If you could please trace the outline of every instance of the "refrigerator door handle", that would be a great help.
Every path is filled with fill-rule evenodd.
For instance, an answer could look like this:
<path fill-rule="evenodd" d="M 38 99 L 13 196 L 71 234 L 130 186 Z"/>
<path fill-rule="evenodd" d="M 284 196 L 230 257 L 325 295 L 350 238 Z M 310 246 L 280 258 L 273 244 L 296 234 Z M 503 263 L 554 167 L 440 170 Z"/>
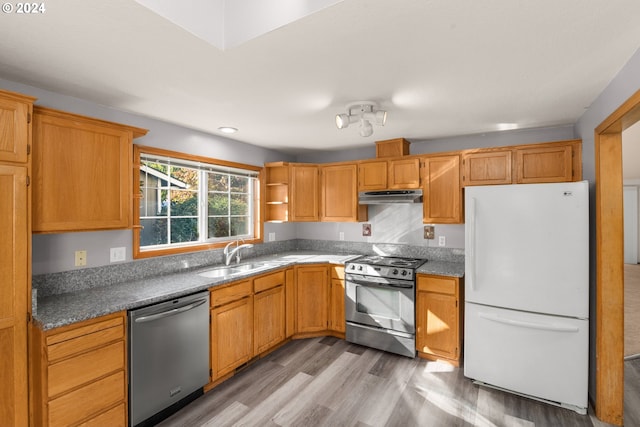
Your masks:
<path fill-rule="evenodd" d="M 550 324 L 534 322 L 523 321 L 505 318 L 496 314 L 484 313 L 479 313 L 479 317 L 492 321 L 518 327 L 558 332 L 579 332 L 579 328 L 574 326 L 555 324 Z"/>
<path fill-rule="evenodd" d="M 468 254 L 467 258 L 469 270 L 468 273 L 468 282 L 472 291 L 475 291 L 475 282 L 476 272 L 475 263 L 476 219 L 476 198 L 470 197 L 465 208 L 468 210 L 469 216 L 469 222 L 467 225 L 469 228 L 467 235 L 466 233 L 467 240 L 465 243 L 465 250 Z"/>

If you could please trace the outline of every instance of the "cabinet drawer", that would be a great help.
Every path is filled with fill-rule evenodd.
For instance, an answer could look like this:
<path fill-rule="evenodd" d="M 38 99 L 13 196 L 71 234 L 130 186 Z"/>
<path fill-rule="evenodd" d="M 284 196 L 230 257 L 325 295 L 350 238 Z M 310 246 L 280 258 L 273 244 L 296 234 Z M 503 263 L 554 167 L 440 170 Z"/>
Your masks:
<path fill-rule="evenodd" d="M 79 425 L 78 427 L 103 427 L 107 426 L 112 427 L 126 427 L 127 421 L 127 416 L 126 407 L 124 403 L 119 405 Z"/>
<path fill-rule="evenodd" d="M 124 369 L 125 365 L 125 345 L 123 340 L 110 345 L 55 363 L 49 366 L 48 396 L 52 397 L 115 371 Z"/>
<path fill-rule="evenodd" d="M 251 294 L 253 290 L 252 281 L 248 280 L 220 289 L 212 289 L 211 292 L 210 305 L 213 307 L 219 306 L 242 298 Z"/>
<path fill-rule="evenodd" d="M 333 265 L 330 267 L 331 273 L 331 278 L 334 279 L 339 279 L 344 280 L 345 275 L 344 270 L 344 266 L 340 265 Z"/>
<path fill-rule="evenodd" d="M 91 383 L 86 386 L 64 395 L 49 402 L 48 406 L 49 420 L 49 425 L 53 427 L 58 426 L 67 426 L 78 422 L 100 412 L 103 408 L 111 406 L 123 401 L 126 399 L 125 392 L 126 384 L 124 371 L 120 371 L 98 381 Z"/>
<path fill-rule="evenodd" d="M 456 282 L 457 282 L 455 278 L 442 277 L 426 276 L 420 276 L 420 274 L 417 278 L 417 290 L 422 291 L 435 292 L 445 294 L 455 295 L 456 291 Z"/>
<path fill-rule="evenodd" d="M 47 342 L 54 342 L 48 345 L 47 350 L 48 358 L 49 362 L 54 362 L 60 359 L 95 348 L 99 347 L 110 342 L 124 339 L 124 324 L 121 318 L 106 322 L 101 322 L 95 326 L 103 327 L 115 324 L 115 326 L 108 327 L 105 329 L 95 330 L 95 328 L 84 327 L 80 328 L 84 332 L 90 332 L 86 329 L 93 329 L 94 331 L 81 336 L 73 337 L 76 331 L 70 331 L 67 333 L 47 337 Z M 68 338 L 63 341 L 59 341 L 60 338 Z"/>
<path fill-rule="evenodd" d="M 284 276 L 284 271 L 276 273 L 254 279 L 254 292 L 257 293 L 273 288 L 280 285 L 284 285 L 285 281 Z"/>

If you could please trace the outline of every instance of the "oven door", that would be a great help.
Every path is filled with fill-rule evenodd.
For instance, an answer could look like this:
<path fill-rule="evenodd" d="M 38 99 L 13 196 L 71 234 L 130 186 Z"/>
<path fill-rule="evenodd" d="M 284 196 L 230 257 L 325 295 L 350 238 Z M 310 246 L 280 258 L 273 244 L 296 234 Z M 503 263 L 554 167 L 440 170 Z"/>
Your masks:
<path fill-rule="evenodd" d="M 346 274 L 345 303 L 345 314 L 347 322 L 413 334 L 415 333 L 415 289 L 414 282 L 366 276 Z"/>

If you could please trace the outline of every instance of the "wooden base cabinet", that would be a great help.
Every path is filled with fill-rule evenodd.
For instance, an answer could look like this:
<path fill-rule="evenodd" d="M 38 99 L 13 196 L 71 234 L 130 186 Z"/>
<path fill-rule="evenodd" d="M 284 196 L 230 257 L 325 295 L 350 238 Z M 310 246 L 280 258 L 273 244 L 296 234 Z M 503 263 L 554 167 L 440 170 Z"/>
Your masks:
<path fill-rule="evenodd" d="M 458 367 L 460 361 L 462 342 L 463 313 L 461 293 L 462 279 L 451 277 L 428 275 L 417 275 L 416 309 L 416 346 L 420 357 L 433 360 L 444 360 Z"/>
<path fill-rule="evenodd" d="M 296 281 L 296 319 L 297 333 L 300 334 L 326 331 L 328 328 L 328 265 L 310 265 L 308 266 L 294 266 Z"/>
<path fill-rule="evenodd" d="M 43 331 L 34 327 L 32 336 L 33 360 L 32 374 L 33 414 L 32 425 L 41 426 L 101 425 L 120 426 L 127 426 L 127 364 L 126 311 L 47 331 Z"/>
<path fill-rule="evenodd" d="M 249 361 L 253 356 L 253 287 L 252 280 L 246 280 L 220 289 L 212 288 L 210 296 L 211 312 L 211 352 L 212 382 L 232 372 L 239 366 Z"/>
<path fill-rule="evenodd" d="M 329 295 L 329 330 L 343 335 L 346 331 L 345 316 L 345 285 L 344 266 L 340 265 L 332 265 L 330 267 L 331 273 Z"/>
<path fill-rule="evenodd" d="M 276 346 L 285 340 L 285 271 L 264 276 L 254 279 L 254 320 L 253 324 L 254 346 L 254 355 L 258 355 Z"/>

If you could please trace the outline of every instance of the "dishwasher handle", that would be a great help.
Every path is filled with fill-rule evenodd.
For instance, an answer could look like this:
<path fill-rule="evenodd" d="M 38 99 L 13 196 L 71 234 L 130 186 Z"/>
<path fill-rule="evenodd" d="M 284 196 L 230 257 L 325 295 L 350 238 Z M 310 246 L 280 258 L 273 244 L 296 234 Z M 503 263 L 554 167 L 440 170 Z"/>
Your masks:
<path fill-rule="evenodd" d="M 182 313 L 193 309 L 201 305 L 207 301 L 206 299 L 200 299 L 186 305 L 158 313 L 139 317 L 133 320 L 136 323 L 143 323 L 152 321 L 164 318 L 170 316 Z"/>

